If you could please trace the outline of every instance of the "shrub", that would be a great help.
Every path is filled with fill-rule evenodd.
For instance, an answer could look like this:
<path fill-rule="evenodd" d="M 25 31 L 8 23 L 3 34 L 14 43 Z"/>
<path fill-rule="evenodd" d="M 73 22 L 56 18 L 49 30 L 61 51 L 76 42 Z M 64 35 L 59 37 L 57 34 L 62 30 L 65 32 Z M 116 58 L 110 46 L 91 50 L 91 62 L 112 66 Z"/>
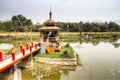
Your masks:
<path fill-rule="evenodd" d="M 67 50 L 65 50 L 63 54 L 60 55 L 63 57 L 68 57 L 69 59 L 70 56 Z"/>
<path fill-rule="evenodd" d="M 70 47 L 69 43 L 68 43 L 64 46 L 66 47 Z"/>

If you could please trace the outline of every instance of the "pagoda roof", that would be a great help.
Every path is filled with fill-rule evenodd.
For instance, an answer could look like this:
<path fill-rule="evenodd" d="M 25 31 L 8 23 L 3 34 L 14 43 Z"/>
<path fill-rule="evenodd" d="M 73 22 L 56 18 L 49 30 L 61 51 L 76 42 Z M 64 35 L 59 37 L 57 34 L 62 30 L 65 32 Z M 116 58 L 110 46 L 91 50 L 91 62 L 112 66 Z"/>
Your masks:
<path fill-rule="evenodd" d="M 47 20 L 43 23 L 47 26 L 55 26 L 55 24 L 54 20 L 50 19 Z"/>
<path fill-rule="evenodd" d="M 44 27 L 39 28 L 40 31 L 52 31 L 59 30 L 62 29 L 56 26 L 49 26 L 51 27 L 46 26 Z"/>

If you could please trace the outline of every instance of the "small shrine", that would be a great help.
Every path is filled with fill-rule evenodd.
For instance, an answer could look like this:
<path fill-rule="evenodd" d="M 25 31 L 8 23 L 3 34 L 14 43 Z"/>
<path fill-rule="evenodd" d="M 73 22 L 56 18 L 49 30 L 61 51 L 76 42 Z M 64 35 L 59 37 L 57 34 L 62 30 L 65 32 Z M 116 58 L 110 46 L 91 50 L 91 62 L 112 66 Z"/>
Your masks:
<path fill-rule="evenodd" d="M 50 9 L 49 18 L 49 19 L 44 22 L 44 25 L 46 26 L 39 28 L 40 31 L 41 41 L 42 39 L 41 43 L 46 43 L 45 47 L 47 52 L 48 53 L 52 53 L 52 52 L 48 50 L 56 51 L 60 51 L 61 50 L 59 40 L 59 34 L 60 28 L 56 26 L 55 22 L 52 20 L 52 13 Z"/>

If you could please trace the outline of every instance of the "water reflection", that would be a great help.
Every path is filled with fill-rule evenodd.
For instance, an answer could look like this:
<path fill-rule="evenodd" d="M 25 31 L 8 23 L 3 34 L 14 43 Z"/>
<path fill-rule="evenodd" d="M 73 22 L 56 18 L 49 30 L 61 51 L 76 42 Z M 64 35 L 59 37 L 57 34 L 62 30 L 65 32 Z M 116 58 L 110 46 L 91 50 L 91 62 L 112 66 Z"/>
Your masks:
<path fill-rule="evenodd" d="M 4 43 L 0 43 L 0 49 L 4 50 L 9 49 L 11 48 L 12 44 Z"/>
<path fill-rule="evenodd" d="M 39 73 L 37 76 L 34 76 L 34 74 L 38 74 L 34 72 L 36 71 L 32 71 L 33 75 L 32 73 L 32 76 L 30 71 L 27 71 L 23 70 L 22 73 L 23 76 L 22 77 L 23 80 L 27 79 L 31 80 L 34 79 L 39 80 L 39 79 L 42 80 L 99 80 L 97 79 L 102 80 L 120 80 L 120 57 L 119 50 L 120 52 L 120 47 L 116 48 L 113 45 L 113 43 L 119 43 L 119 40 L 115 40 L 115 41 L 106 42 L 102 41 L 95 42 L 95 43 L 99 43 L 97 45 L 93 45 L 94 41 L 90 42 L 82 42 L 82 44 L 78 43 L 80 42 L 72 43 L 71 44 L 71 45 L 74 49 L 76 53 L 78 53 L 79 56 L 81 61 L 82 66 L 81 67 L 77 67 L 77 69 L 70 70 L 66 68 L 62 70 L 57 69 L 57 73 L 56 71 L 53 76 L 52 74 L 50 77 L 42 78 L 40 79 L 41 75 L 39 76 L 38 77 Z M 47 74 L 52 72 L 47 72 L 49 73 L 44 73 Z M 45 72 L 44 69 L 43 72 Z M 28 78 L 32 77 L 31 78 L 31 79 Z"/>
<path fill-rule="evenodd" d="M 103 38 L 97 39 L 88 39 L 80 38 L 79 41 L 80 44 L 85 43 L 90 43 L 94 45 L 95 46 L 99 45 L 99 43 L 104 42 L 105 43 L 109 43 L 115 47 L 116 48 L 120 47 L 120 39 L 116 38 L 110 39 L 101 39 Z"/>
<path fill-rule="evenodd" d="M 115 48 L 119 48 L 120 46 L 120 39 L 118 40 L 113 44 Z"/>
<path fill-rule="evenodd" d="M 21 75 L 22 79 L 19 80 L 120 80 L 120 47 L 118 46 L 120 43 L 120 38 L 119 40 L 115 39 L 116 40 L 112 39 L 114 40 L 83 40 L 79 42 L 70 43 L 70 44 L 74 49 L 77 54 L 78 52 L 79 58 L 80 56 L 80 61 L 82 65 L 80 66 L 75 67 L 71 69 L 66 68 L 68 67 L 63 67 L 62 69 L 58 69 L 58 68 L 51 71 L 48 69 L 52 69 L 48 66 L 42 66 L 42 70 L 41 68 L 35 69 L 36 68 L 24 69 L 18 69 L 17 72 L 18 75 Z M 9 80 L 13 80 L 13 78 L 10 78 L 12 74 L 5 74 L 5 75 L 4 77 L 2 73 L 1 75 L 0 73 L 0 79 L 2 79 L 1 76 L 3 76 L 4 78 L 5 80 Z M 46 78 L 43 78 L 43 75 L 46 74 Z M 5 79 L 5 77 L 7 78 L 8 79 Z M 47 75 L 51 75 L 49 76 L 47 76 Z M 50 74 L 53 73 L 52 75 Z"/>
<path fill-rule="evenodd" d="M 91 80 L 89 79 L 94 80 L 120 80 L 120 57 L 119 50 L 120 52 L 120 47 L 118 48 L 113 47 L 110 43 L 101 42 L 96 46 L 92 45 L 94 44 L 89 43 L 85 44 L 87 43 L 78 44 L 80 43 L 75 43 L 71 44 L 76 52 L 79 54 L 81 61 L 83 65 L 82 67 L 84 68 L 81 68 L 75 71 L 70 71 L 70 72 L 69 76 L 70 75 L 71 80 Z M 78 47 L 79 46 L 81 47 Z"/>
<path fill-rule="evenodd" d="M 14 74 L 13 72 L 14 76 L 14 80 L 22 80 L 21 75 L 21 69 L 17 67 L 17 64 L 15 64 L 14 67 Z"/>
<path fill-rule="evenodd" d="M 10 68 L 5 71 L 1 73 L 0 74 L 0 80 L 14 80 L 13 77 L 14 79 L 13 71 L 13 67 Z"/>

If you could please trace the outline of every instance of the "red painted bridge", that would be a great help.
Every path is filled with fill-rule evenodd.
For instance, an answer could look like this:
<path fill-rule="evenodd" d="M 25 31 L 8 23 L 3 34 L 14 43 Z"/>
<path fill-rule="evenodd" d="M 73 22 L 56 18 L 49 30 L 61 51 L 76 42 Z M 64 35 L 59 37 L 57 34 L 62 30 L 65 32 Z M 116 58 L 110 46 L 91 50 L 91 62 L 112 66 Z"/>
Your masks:
<path fill-rule="evenodd" d="M 33 42 L 32 45 L 28 47 L 28 43 L 26 49 L 24 47 L 23 49 L 21 45 L 20 48 L 20 52 L 16 53 L 13 51 L 12 50 L 12 55 L 8 56 L 4 58 L 3 59 L 2 52 L 0 52 L 0 72 L 3 72 L 4 71 L 18 62 L 19 62 L 29 56 L 39 51 L 40 49 L 40 45 L 35 45 L 37 44 L 33 45 Z"/>

